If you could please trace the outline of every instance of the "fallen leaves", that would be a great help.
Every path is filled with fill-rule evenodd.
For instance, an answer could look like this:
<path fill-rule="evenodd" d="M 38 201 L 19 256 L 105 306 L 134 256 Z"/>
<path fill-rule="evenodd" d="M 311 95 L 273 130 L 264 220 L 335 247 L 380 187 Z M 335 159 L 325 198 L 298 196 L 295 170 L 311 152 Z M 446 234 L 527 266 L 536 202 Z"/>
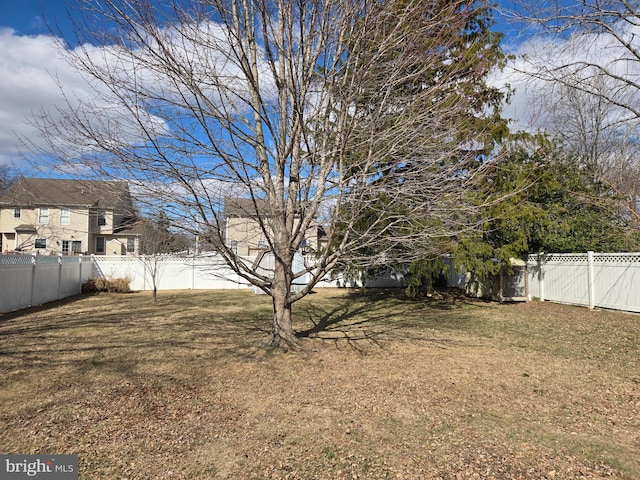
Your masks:
<path fill-rule="evenodd" d="M 198 306 L 205 294 L 186 293 L 155 306 L 134 294 L 125 297 L 127 305 L 103 305 L 110 297 L 94 297 L 0 323 L 0 446 L 14 453 L 77 453 L 80 457 L 80 478 L 87 479 L 407 479 L 551 479 L 632 479 L 640 473 L 640 394 L 638 353 L 628 350 L 640 330 L 622 316 L 548 304 L 520 305 L 474 304 L 431 312 L 429 304 L 405 304 L 388 299 L 406 324 L 400 328 L 385 304 L 361 305 L 354 309 L 374 323 L 369 330 L 381 331 L 375 342 L 359 342 L 357 350 L 338 340 L 306 339 L 315 352 L 302 354 L 266 353 L 258 347 L 261 331 L 238 327 L 237 301 L 263 302 L 261 298 L 237 296 L 231 323 L 225 323 L 224 312 Z M 346 306 L 363 301 L 340 292 L 320 293 L 310 298 L 324 312 L 343 302 Z M 603 338 L 616 322 L 624 333 L 621 338 Z M 131 312 L 136 312 L 136 322 L 120 321 Z M 394 323 L 394 329 L 384 329 L 385 322 Z M 574 322 L 564 327 L 558 319 Z M 48 320 L 57 328 L 46 330 Z"/>

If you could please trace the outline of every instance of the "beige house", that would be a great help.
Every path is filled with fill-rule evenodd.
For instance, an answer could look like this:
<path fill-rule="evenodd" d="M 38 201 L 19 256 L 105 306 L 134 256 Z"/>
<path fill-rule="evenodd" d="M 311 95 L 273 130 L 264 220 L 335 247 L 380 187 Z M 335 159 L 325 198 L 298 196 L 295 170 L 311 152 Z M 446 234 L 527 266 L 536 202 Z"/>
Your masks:
<path fill-rule="evenodd" d="M 225 227 L 225 244 L 237 254 L 243 256 L 255 256 L 269 249 L 269 244 L 260 224 L 261 221 L 265 223 L 267 231 L 269 230 L 269 217 L 261 213 L 259 217 L 256 213 L 256 206 L 259 213 L 264 211 L 264 201 L 257 199 L 256 204 L 250 199 L 226 198 L 224 207 Z M 302 247 L 303 253 L 317 249 L 318 245 L 319 225 L 313 221 L 308 230 Z"/>
<path fill-rule="evenodd" d="M 141 244 L 141 230 L 136 223 L 134 206 L 126 182 L 112 181 L 94 181 L 34 178 L 20 178 L 0 199 L 0 252 L 5 253 L 11 252 L 72 255 L 76 254 L 123 255 L 139 253 Z"/>

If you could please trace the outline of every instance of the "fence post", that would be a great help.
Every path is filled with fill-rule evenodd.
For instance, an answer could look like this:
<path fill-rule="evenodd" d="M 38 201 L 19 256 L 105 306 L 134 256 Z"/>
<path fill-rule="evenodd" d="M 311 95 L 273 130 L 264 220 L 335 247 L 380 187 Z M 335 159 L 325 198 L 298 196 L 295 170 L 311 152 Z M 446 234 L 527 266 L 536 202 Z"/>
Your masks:
<path fill-rule="evenodd" d="M 79 291 L 82 292 L 83 276 L 84 261 L 83 260 L 84 258 L 82 254 L 79 254 L 78 259 L 79 257 Z"/>
<path fill-rule="evenodd" d="M 32 307 L 34 304 L 35 283 L 37 264 L 37 253 L 33 253 L 32 256 L 31 280 L 31 285 L 30 300 L 29 307 Z"/>
<path fill-rule="evenodd" d="M 57 297 L 59 301 L 62 297 L 62 256 L 60 253 L 58 256 L 58 292 Z"/>
<path fill-rule="evenodd" d="M 539 290 L 539 298 L 541 302 L 545 302 L 544 281 L 544 272 L 542 267 L 543 263 L 542 260 L 542 256 L 545 255 L 539 253 L 537 257 L 538 263 L 538 268 Z"/>
<path fill-rule="evenodd" d="M 595 288 L 594 267 L 593 263 L 594 251 L 587 251 L 588 267 L 588 287 L 589 305 L 589 309 L 593 310 L 595 306 Z"/>
<path fill-rule="evenodd" d="M 146 256 L 143 252 L 140 256 L 141 263 L 143 271 L 143 286 L 142 290 L 145 291 L 147 290 L 147 274 L 148 266 L 146 258 Z"/>

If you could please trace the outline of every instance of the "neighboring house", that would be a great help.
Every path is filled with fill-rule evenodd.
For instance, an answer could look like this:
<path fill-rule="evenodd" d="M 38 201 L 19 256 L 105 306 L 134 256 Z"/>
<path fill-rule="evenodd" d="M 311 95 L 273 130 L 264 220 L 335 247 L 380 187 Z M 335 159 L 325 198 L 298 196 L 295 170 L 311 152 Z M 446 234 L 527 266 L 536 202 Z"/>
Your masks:
<path fill-rule="evenodd" d="M 269 245 L 264 232 L 260 225 L 261 220 L 269 230 L 269 217 L 263 213 L 265 204 L 264 200 L 257 200 L 255 205 L 252 199 L 226 198 L 224 207 L 225 227 L 225 244 L 240 256 L 255 256 L 269 249 Z M 313 251 L 318 247 L 319 226 L 313 221 L 307 232 L 301 250 L 305 253 Z"/>
<path fill-rule="evenodd" d="M 93 181 L 37 178 L 20 178 L 0 199 L 0 252 L 18 252 L 71 255 L 76 254 L 118 255 L 137 254 L 140 250 L 140 239 L 142 231 L 136 219 L 135 211 L 127 183 L 119 181 Z"/>

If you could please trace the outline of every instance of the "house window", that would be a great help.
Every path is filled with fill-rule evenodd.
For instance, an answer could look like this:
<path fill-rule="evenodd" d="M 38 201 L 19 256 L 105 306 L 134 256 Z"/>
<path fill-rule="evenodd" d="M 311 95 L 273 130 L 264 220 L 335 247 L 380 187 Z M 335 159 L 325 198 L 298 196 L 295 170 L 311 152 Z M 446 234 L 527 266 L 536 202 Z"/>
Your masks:
<path fill-rule="evenodd" d="M 134 253 L 135 251 L 135 238 L 131 237 L 128 237 L 126 247 L 127 253 Z"/>
<path fill-rule="evenodd" d="M 49 208 L 47 207 L 42 207 L 44 208 L 39 208 L 38 223 L 41 224 L 48 224 L 49 222 Z"/>
<path fill-rule="evenodd" d="M 21 218 L 21 208 L 16 207 L 15 209 L 14 207 L 14 218 Z"/>
<path fill-rule="evenodd" d="M 78 254 L 82 253 L 81 246 L 82 241 L 78 241 L 62 240 L 62 255 Z"/>
<path fill-rule="evenodd" d="M 106 216 L 106 212 L 104 211 L 99 211 L 97 215 L 97 225 L 100 226 L 105 226 L 107 222 Z"/>
<path fill-rule="evenodd" d="M 98 236 L 100 237 L 96 237 L 96 253 L 105 253 L 106 244 L 105 243 L 105 237 L 104 237 Z"/>
<path fill-rule="evenodd" d="M 259 249 L 264 249 L 266 248 L 266 244 L 265 240 L 259 240 L 257 245 Z"/>
<path fill-rule="evenodd" d="M 230 243 L 230 248 L 233 254 L 237 254 L 238 250 L 238 241 L 234 240 L 233 239 Z"/>
<path fill-rule="evenodd" d="M 69 209 L 63 208 L 60 211 L 60 223 L 61 225 L 65 225 L 70 223 L 70 213 Z"/>
<path fill-rule="evenodd" d="M 42 238 L 37 238 L 35 241 L 35 248 L 38 249 L 46 249 L 46 239 Z"/>

